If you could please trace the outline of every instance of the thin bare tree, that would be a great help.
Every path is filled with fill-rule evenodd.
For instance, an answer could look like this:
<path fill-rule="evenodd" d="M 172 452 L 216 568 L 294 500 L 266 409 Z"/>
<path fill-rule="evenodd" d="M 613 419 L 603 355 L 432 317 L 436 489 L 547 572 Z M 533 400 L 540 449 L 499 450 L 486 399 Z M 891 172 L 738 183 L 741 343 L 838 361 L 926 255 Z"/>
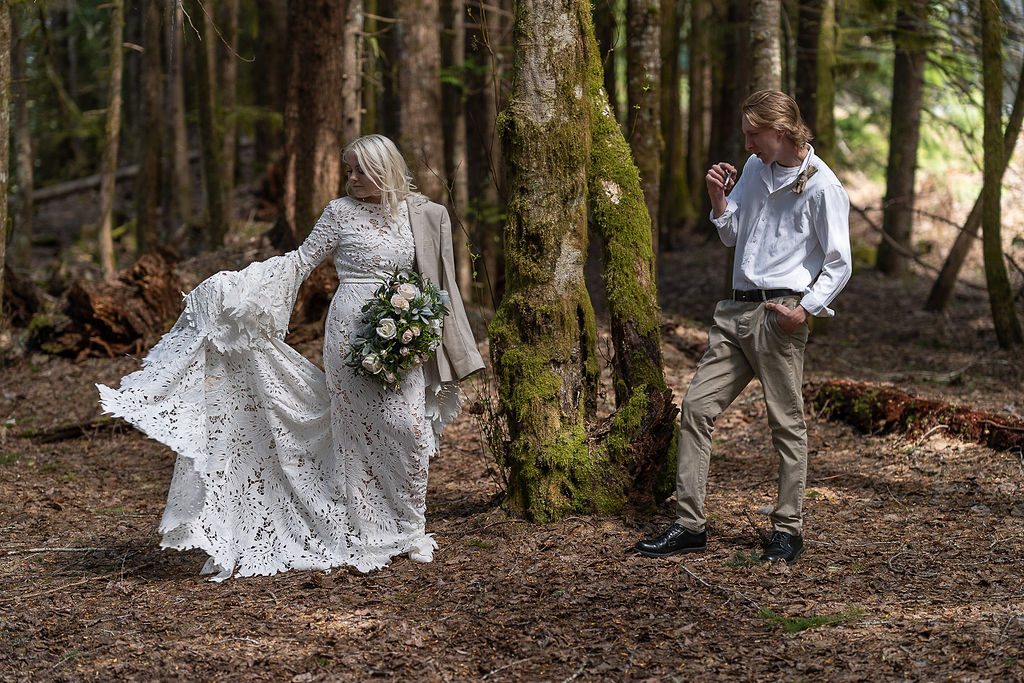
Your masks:
<path fill-rule="evenodd" d="M 113 214 L 116 184 L 116 177 L 121 117 L 122 95 L 124 7 L 123 0 L 112 0 L 109 4 L 110 9 L 109 56 L 110 69 L 105 124 L 104 146 L 101 164 L 100 207 L 100 215 L 98 235 L 98 253 L 101 267 L 104 278 L 111 279 L 116 275 L 116 268 L 112 233 Z"/>

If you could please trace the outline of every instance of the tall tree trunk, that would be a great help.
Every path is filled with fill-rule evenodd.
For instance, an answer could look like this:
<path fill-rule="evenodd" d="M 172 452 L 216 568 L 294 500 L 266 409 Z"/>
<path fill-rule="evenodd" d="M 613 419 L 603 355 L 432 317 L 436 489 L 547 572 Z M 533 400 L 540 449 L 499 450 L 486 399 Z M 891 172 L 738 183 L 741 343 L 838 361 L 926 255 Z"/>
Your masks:
<path fill-rule="evenodd" d="M 583 37 L 583 22 L 589 23 L 589 4 L 581 0 L 521 0 L 515 4 L 513 89 L 508 107 L 500 117 L 509 184 L 508 212 L 505 230 L 506 291 L 490 327 L 492 361 L 499 387 L 500 415 L 507 421 L 508 441 L 491 443 L 508 475 L 508 504 L 518 513 L 538 522 L 558 518 L 573 510 L 578 482 L 588 480 L 590 465 L 585 420 L 588 406 L 594 406 L 597 374 L 595 318 L 583 277 L 583 263 L 587 248 L 586 225 L 587 164 L 589 155 L 589 99 L 586 95 L 588 61 Z"/>
<path fill-rule="evenodd" d="M 681 103 L 681 84 L 682 76 L 680 67 L 682 7 L 682 0 L 661 0 L 663 17 L 660 37 L 661 49 L 660 117 L 663 142 L 662 168 L 660 182 L 658 215 L 660 227 L 658 244 L 661 251 L 678 248 L 680 241 L 679 234 L 692 211 L 688 194 L 686 156 L 683 135 L 683 125 Z"/>
<path fill-rule="evenodd" d="M 883 230 L 900 248 L 883 239 L 878 248 L 876 264 L 880 272 L 893 277 L 901 275 L 906 271 L 908 259 L 903 253 L 911 247 L 915 199 L 915 181 L 925 67 L 927 56 L 922 37 L 928 30 L 928 0 L 908 0 L 897 5 L 894 41 L 895 49 L 889 153 L 883 214 Z"/>
<path fill-rule="evenodd" d="M 927 311 L 940 311 L 945 309 L 952 295 L 958 274 L 982 224 L 982 206 L 984 198 L 984 186 L 955 240 L 931 289 L 924 307 Z M 1003 162 L 1000 181 L 1005 173 L 1013 154 L 1014 148 L 1024 122 L 1024 64 L 1022 64 L 1018 77 L 1014 101 L 1003 137 Z"/>
<path fill-rule="evenodd" d="M 640 175 L 640 183 L 650 221 L 654 254 L 658 253 L 660 189 L 662 152 L 663 142 L 661 132 L 660 100 L 661 62 L 660 48 L 661 40 L 661 0 L 629 0 L 627 12 L 628 20 L 628 92 L 630 107 L 630 126 L 629 145 Z"/>
<path fill-rule="evenodd" d="M 6 314 L 3 307 L 4 275 L 6 268 L 6 248 L 7 242 L 9 165 L 10 115 L 11 53 L 12 38 L 11 25 L 11 10 L 8 2 L 2 2 L 0 6 L 0 331 L 6 326 Z"/>
<path fill-rule="evenodd" d="M 373 41 L 374 49 L 367 49 L 365 53 L 364 68 L 364 90 L 362 96 L 363 117 L 362 130 L 383 133 L 384 129 L 379 125 L 377 113 L 379 94 L 383 81 L 384 76 L 379 57 L 381 40 L 379 35 L 380 25 L 376 17 L 381 14 L 377 0 L 364 0 L 365 17 L 364 24 L 364 31 L 368 40 Z"/>
<path fill-rule="evenodd" d="M 147 134 L 141 136 L 139 171 L 135 181 L 138 252 L 143 253 L 151 250 L 160 239 L 159 214 L 162 184 L 160 172 L 164 129 L 162 88 L 163 72 L 161 52 L 161 9 L 158 1 L 143 2 L 142 32 L 143 66 L 141 79 L 142 91 L 142 125 Z"/>
<path fill-rule="evenodd" d="M 822 17 L 824 0 L 799 0 L 797 11 L 797 43 L 794 98 L 799 106 L 805 122 L 813 133 L 817 131 L 817 103 L 819 47 L 822 36 Z"/>
<path fill-rule="evenodd" d="M 121 90 L 122 86 L 124 9 L 123 0 L 113 0 L 109 3 L 111 10 L 110 37 L 110 64 L 109 87 L 105 120 L 105 139 L 101 165 L 100 216 L 98 235 L 98 253 L 103 276 L 107 279 L 112 279 L 116 273 L 112 233 L 113 213 L 116 185 L 115 176 L 117 168 L 121 115 Z"/>
<path fill-rule="evenodd" d="M 448 167 L 452 182 L 451 205 L 454 210 L 453 233 L 453 247 L 456 263 L 456 274 L 460 292 L 468 304 L 473 298 L 473 264 L 469 237 L 472 223 L 469 216 L 469 175 L 467 146 L 466 87 L 469 74 L 466 64 L 466 0 L 451 0 L 449 10 L 452 21 L 452 38 L 449 45 L 448 65 L 458 74 L 458 83 L 445 86 L 446 93 L 445 100 L 450 106 L 446 109 L 451 137 L 451 161 Z"/>
<path fill-rule="evenodd" d="M 365 16 L 363 0 L 347 0 L 345 12 L 345 25 L 343 45 L 343 72 L 341 90 L 343 117 L 342 139 L 345 144 L 360 136 L 362 123 L 362 110 L 363 28 Z"/>
<path fill-rule="evenodd" d="M 751 5 L 750 32 L 752 55 L 750 90 L 755 91 L 767 89 L 779 90 L 782 86 L 781 8 L 781 0 L 752 0 Z"/>
<path fill-rule="evenodd" d="M 343 51 L 337 48 L 343 39 L 345 28 L 345 8 L 336 3 L 308 3 L 301 0 L 290 0 L 288 8 L 288 39 L 289 69 L 288 92 L 285 108 L 284 205 L 278 224 L 277 244 L 283 248 L 294 248 L 310 230 L 328 202 L 337 195 L 341 184 L 341 137 L 343 121 L 342 100 L 336 93 L 343 74 Z"/>
<path fill-rule="evenodd" d="M 477 263 L 478 300 L 496 308 L 504 290 L 504 273 L 501 234 L 503 222 L 502 218 L 506 187 L 500 142 L 495 125 L 498 114 L 504 105 L 502 57 L 508 47 L 501 42 L 505 31 L 501 7 L 492 8 L 486 0 L 478 0 L 475 4 L 476 35 L 472 43 L 478 52 L 480 80 L 480 92 L 477 96 L 479 116 L 472 117 L 470 123 L 474 124 L 474 148 L 480 152 L 475 164 L 484 170 L 471 176 L 474 214 L 479 217 L 476 226 L 475 239 L 481 253 L 481 261 Z"/>
<path fill-rule="evenodd" d="M 255 139 L 254 160 L 256 167 L 262 172 L 270 163 L 279 162 L 283 142 L 280 120 L 274 118 L 283 116 L 285 105 L 284 95 L 288 62 L 284 48 L 286 44 L 287 3 L 277 2 L 257 2 L 257 36 L 254 48 L 255 57 L 253 66 L 262 77 L 253 80 L 253 102 L 264 111 L 255 126 L 254 135 Z"/>
<path fill-rule="evenodd" d="M 621 14 L 621 7 L 625 0 L 595 0 L 593 10 L 595 29 L 603 66 L 603 83 L 609 99 L 609 104 L 618 121 L 622 121 L 619 98 L 618 78 L 616 65 L 619 49 L 623 44 L 625 28 L 620 20 Z"/>
<path fill-rule="evenodd" d="M 199 126 L 202 162 L 207 210 L 206 241 L 208 248 L 217 248 L 223 245 L 229 226 L 225 208 L 223 146 L 221 131 L 217 117 L 215 76 L 216 66 L 211 60 L 211 38 L 210 21 L 207 17 L 201 0 L 187 0 L 188 13 L 195 28 L 187 28 L 185 46 L 194 66 L 192 70 L 195 86 Z"/>
<path fill-rule="evenodd" d="M 420 191 L 435 201 L 445 201 L 445 175 L 443 131 L 441 112 L 441 53 L 439 23 L 440 19 L 438 0 L 402 0 L 396 7 L 397 29 L 398 84 L 400 100 L 399 139 L 402 151 L 408 161 Z"/>
<path fill-rule="evenodd" d="M 46 3 L 36 3 L 41 37 L 43 44 L 43 68 L 56 96 L 62 122 L 62 127 L 67 130 L 76 130 L 82 123 L 82 113 L 73 96 L 67 88 L 61 75 L 61 71 L 57 64 L 56 48 L 49 29 Z M 73 167 L 80 171 L 91 167 L 79 136 L 70 136 L 69 147 L 74 158 Z M 70 69 L 69 78 L 74 79 L 74 69 Z"/>
<path fill-rule="evenodd" d="M 236 110 L 238 71 L 239 0 L 218 0 L 217 4 L 220 21 L 219 37 L 215 29 L 211 38 L 214 46 L 220 45 L 220 67 L 219 80 L 217 84 L 220 106 L 217 112 L 217 119 L 222 130 L 223 158 L 223 180 L 224 212 L 229 226 L 234 216 L 234 206 L 233 197 L 235 184 L 237 155 L 237 114 Z"/>
<path fill-rule="evenodd" d="M 837 45 L 839 38 L 838 22 L 836 16 L 836 0 L 821 0 L 821 17 L 816 68 L 817 83 L 816 92 L 815 124 L 811 129 L 815 136 L 815 153 L 831 167 L 835 162 L 837 139 L 834 109 L 836 89 L 835 69 L 837 62 Z"/>
<path fill-rule="evenodd" d="M 15 158 L 15 177 L 17 188 L 14 210 L 14 232 L 7 261 L 13 267 L 27 269 L 31 266 L 31 247 L 34 219 L 34 157 L 32 137 L 30 127 L 25 48 L 25 39 L 23 35 L 24 5 L 11 7 L 11 26 L 12 46 L 11 53 L 12 136 Z"/>
<path fill-rule="evenodd" d="M 183 226 L 191 222 L 193 215 L 193 199 L 186 120 L 184 86 L 183 28 L 184 16 L 180 0 L 167 0 L 167 51 L 168 65 L 167 96 L 169 125 L 168 129 L 171 146 L 169 180 L 176 218 L 172 220 L 168 211 L 168 236 L 180 237 L 183 233 Z"/>
<path fill-rule="evenodd" d="M 591 107 L 591 148 L 588 175 L 588 201 L 594 229 L 601 237 L 604 289 L 610 318 L 613 347 L 613 381 L 617 411 L 608 424 L 601 448 L 591 455 L 597 463 L 595 479 L 603 512 L 614 512 L 628 502 L 647 509 L 668 495 L 674 483 L 674 442 L 677 409 L 664 379 L 660 337 L 660 323 L 655 270 L 656 259 L 650 215 L 641 202 L 642 173 L 630 160 L 627 144 L 612 114 L 602 83 L 602 67 L 589 21 L 583 21 L 584 40 L 590 45 L 588 91 Z"/>
<path fill-rule="evenodd" d="M 982 238 L 985 270 L 991 308 L 996 335 L 1000 347 L 1007 348 L 1024 343 L 1004 260 L 1001 236 L 1001 189 L 1004 164 L 1001 114 L 1002 108 L 1003 76 L 1002 42 L 1003 34 L 1001 9 L 996 0 L 980 0 L 984 104 L 984 136 L 983 234 Z"/>
<path fill-rule="evenodd" d="M 688 41 L 690 56 L 688 68 L 689 92 L 689 102 L 687 116 L 686 176 L 690 201 L 690 219 L 700 219 L 707 213 L 700 210 L 706 201 L 705 170 L 709 161 L 709 141 L 712 77 L 711 63 L 712 59 L 709 35 L 711 11 L 710 0 L 693 0 L 690 4 L 690 25 Z"/>

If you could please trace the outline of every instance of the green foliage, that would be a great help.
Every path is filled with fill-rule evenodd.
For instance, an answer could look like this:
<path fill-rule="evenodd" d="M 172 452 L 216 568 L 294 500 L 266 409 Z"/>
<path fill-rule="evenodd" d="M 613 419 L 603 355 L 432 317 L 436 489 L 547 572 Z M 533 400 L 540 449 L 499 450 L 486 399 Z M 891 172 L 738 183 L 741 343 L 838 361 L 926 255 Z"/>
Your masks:
<path fill-rule="evenodd" d="M 725 566 L 733 568 L 748 568 L 758 566 L 765 564 L 760 558 L 759 554 L 755 551 L 751 551 L 748 555 L 739 551 L 734 554 L 733 558 L 725 562 Z"/>
<path fill-rule="evenodd" d="M 807 617 L 788 617 L 776 615 L 771 609 L 763 608 L 759 612 L 760 616 L 768 622 L 769 626 L 776 629 L 781 627 L 786 633 L 796 633 L 816 627 L 840 624 L 863 616 L 863 611 L 853 607 L 841 613 L 830 615 L 822 615 Z"/>

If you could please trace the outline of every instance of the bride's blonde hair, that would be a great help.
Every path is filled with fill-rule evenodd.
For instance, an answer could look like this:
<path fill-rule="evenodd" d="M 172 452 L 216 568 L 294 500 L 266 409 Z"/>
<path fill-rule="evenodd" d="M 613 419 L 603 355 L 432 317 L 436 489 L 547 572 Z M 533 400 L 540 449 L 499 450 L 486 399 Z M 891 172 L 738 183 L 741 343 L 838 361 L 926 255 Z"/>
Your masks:
<path fill-rule="evenodd" d="M 343 159 L 351 153 L 358 165 L 367 177 L 381 193 L 381 203 L 393 212 L 397 211 L 399 204 L 415 191 L 416 187 L 412 181 L 412 177 L 407 164 L 394 142 L 385 136 L 377 134 L 371 134 L 357 138 L 346 145 L 342 151 Z M 346 180 L 346 191 L 351 197 L 351 188 Z"/>

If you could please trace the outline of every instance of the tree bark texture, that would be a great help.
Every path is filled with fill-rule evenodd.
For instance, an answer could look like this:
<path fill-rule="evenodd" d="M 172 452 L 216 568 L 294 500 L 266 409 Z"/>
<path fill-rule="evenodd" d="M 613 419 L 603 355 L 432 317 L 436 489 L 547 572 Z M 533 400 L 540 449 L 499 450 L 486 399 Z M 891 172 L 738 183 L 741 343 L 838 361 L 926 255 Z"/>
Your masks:
<path fill-rule="evenodd" d="M 346 144 L 361 135 L 362 117 L 362 106 L 363 32 L 365 14 L 363 0 L 347 0 L 345 4 L 345 24 L 343 46 L 343 72 L 341 88 L 343 117 L 342 130 L 342 142 Z"/>
<path fill-rule="evenodd" d="M 750 88 L 751 92 L 767 89 L 779 90 L 782 86 L 781 8 L 781 0 L 751 0 L 750 33 L 752 57 Z"/>
<path fill-rule="evenodd" d="M 591 107 L 591 140 L 588 179 L 588 198 L 593 227 L 601 238 L 604 288 L 610 320 L 614 354 L 612 361 L 614 389 L 617 409 L 605 428 L 592 435 L 592 441 L 602 445 L 593 455 L 596 463 L 594 506 L 605 513 L 618 511 L 627 501 L 637 507 L 648 508 L 668 494 L 674 485 L 676 416 L 678 411 L 664 379 L 660 337 L 660 321 L 656 283 L 656 261 L 650 217 L 643 202 L 642 181 L 638 167 L 631 162 L 627 144 L 614 117 L 602 83 L 602 66 L 588 20 L 584 22 L 585 38 L 591 43 L 588 88 Z"/>
<path fill-rule="evenodd" d="M 928 311 L 940 311 L 945 309 L 951 299 L 957 277 L 976 238 L 982 222 L 982 205 L 984 198 L 984 186 L 956 238 L 930 291 L 924 307 Z M 1011 160 L 1016 142 L 1024 122 L 1024 64 L 1022 64 L 1018 78 L 1013 104 L 1003 137 L 1003 162 L 1000 180 L 1005 173 Z"/>
<path fill-rule="evenodd" d="M 288 6 L 288 37 L 289 67 L 288 94 L 285 108 L 284 205 L 279 221 L 284 223 L 277 246 L 288 249 L 297 246 L 316 222 L 328 202 L 339 195 L 341 185 L 341 159 L 343 112 L 338 90 L 343 74 L 343 51 L 337 48 L 343 39 L 345 28 L 345 10 L 339 3 L 322 0 L 315 2 L 291 0 Z"/>
<path fill-rule="evenodd" d="M 161 203 L 161 164 L 164 124 L 163 115 L 164 111 L 162 91 L 163 71 L 161 43 L 161 9 L 157 1 L 143 3 L 142 32 L 143 52 L 142 87 L 142 125 L 145 132 L 140 142 L 141 157 L 139 163 L 139 173 L 135 179 L 137 248 L 140 253 L 148 252 L 160 239 L 159 210 Z"/>
<path fill-rule="evenodd" d="M 449 44 L 448 64 L 458 72 L 458 83 L 444 85 L 446 107 L 445 114 L 448 124 L 446 135 L 451 134 L 450 145 L 451 155 L 448 174 L 452 180 L 451 205 L 453 209 L 453 247 L 456 264 L 456 276 L 460 292 L 467 303 L 473 299 L 473 262 L 470 243 L 471 220 L 469 214 L 469 174 L 467 142 L 466 92 L 468 76 L 466 46 L 465 0 L 452 0 L 448 7 L 452 30 L 452 38 Z"/>
<path fill-rule="evenodd" d="M 219 21 L 219 35 L 214 30 L 213 45 L 219 47 L 219 76 L 217 85 L 219 105 L 217 115 L 222 130 L 224 171 L 223 180 L 224 212 L 229 225 L 234 215 L 234 204 L 233 197 L 236 174 L 238 126 L 236 112 L 238 69 L 239 0 L 218 0 L 217 5 Z"/>
<path fill-rule="evenodd" d="M 206 16 L 201 0 L 188 0 L 186 5 L 192 24 L 185 26 L 185 48 L 193 65 L 192 74 L 196 94 L 206 206 L 206 226 L 205 234 L 207 246 L 212 249 L 222 246 L 228 230 L 228 217 L 225 210 L 225 187 L 222 132 L 217 117 L 215 73 L 216 66 L 211 60 L 209 20 Z"/>
<path fill-rule="evenodd" d="M 686 221 L 693 212 L 688 194 L 686 159 L 681 93 L 682 74 L 679 61 L 683 42 L 681 35 L 682 0 L 662 0 L 661 49 L 661 80 L 659 90 L 660 116 L 663 146 L 659 193 L 659 238 L 657 244 L 660 251 L 676 249 L 680 241 L 679 235 Z"/>
<path fill-rule="evenodd" d="M 984 105 L 984 128 L 983 139 L 984 151 L 982 241 L 985 271 L 990 303 L 996 335 L 1000 347 L 1007 348 L 1024 343 L 1024 338 L 1017 314 L 1004 260 L 1001 236 L 1001 190 L 1003 169 L 1005 165 L 1001 115 L 1002 109 L 1003 74 L 1002 42 L 1003 34 L 1001 8 L 997 0 L 980 0 Z"/>
<path fill-rule="evenodd" d="M 5 2 L 0 5 L 0 330 L 6 326 L 6 315 L 3 303 L 4 284 L 6 265 L 6 247 L 7 243 L 9 164 L 11 57 L 11 13 L 9 3 Z"/>
<path fill-rule="evenodd" d="M 100 213 L 98 236 L 98 255 L 103 275 L 107 280 L 115 276 L 115 267 L 112 229 L 118 150 L 120 135 L 122 75 L 123 67 L 123 46 L 124 9 L 123 0 L 113 0 L 110 4 L 111 17 L 110 32 L 110 70 L 105 127 L 104 148 L 101 162 Z"/>
<path fill-rule="evenodd" d="M 586 86 L 588 58 L 583 26 L 589 26 L 589 5 L 581 0 L 521 0 L 515 4 L 513 88 L 509 103 L 499 120 L 508 172 L 509 194 L 505 232 L 506 292 L 490 325 L 491 353 L 499 390 L 499 415 L 507 424 L 507 436 L 491 439 L 501 465 L 508 474 L 508 504 L 516 513 L 536 521 L 556 519 L 570 512 L 579 501 L 573 490 L 591 475 L 585 419 L 588 406 L 593 406 L 598 373 L 595 317 L 582 273 L 587 246 L 586 225 L 587 162 L 589 155 L 589 99 Z"/>
<path fill-rule="evenodd" d="M 617 52 L 622 44 L 625 30 L 624 22 L 620 20 L 622 15 L 620 8 L 624 0 L 596 0 L 593 4 L 593 12 L 596 35 L 600 51 L 603 67 L 603 82 L 609 100 L 610 106 L 617 119 L 621 121 L 617 71 L 616 66 Z"/>
<path fill-rule="evenodd" d="M 661 0 L 629 0 L 627 9 L 628 25 L 628 94 L 630 106 L 629 146 L 640 175 L 640 185 L 650 222 L 654 254 L 658 251 L 660 188 L 663 142 L 661 131 L 660 93 L 661 75 Z"/>
<path fill-rule="evenodd" d="M 253 101 L 264 111 L 254 127 L 255 148 L 254 157 L 256 166 L 263 171 L 272 163 L 279 162 L 282 144 L 281 121 L 285 107 L 285 89 L 288 61 L 285 50 L 287 37 L 287 3 L 273 2 L 258 2 L 256 6 L 257 35 L 254 47 L 254 69 L 263 76 L 253 82 Z"/>
<path fill-rule="evenodd" d="M 193 212 L 193 199 L 189 155 L 189 148 L 185 114 L 183 38 L 183 9 L 179 0 L 167 0 L 167 53 L 168 65 L 167 96 L 169 124 L 168 128 L 171 145 L 169 180 L 177 220 L 171 221 L 167 235 L 180 235 L 183 224 L 191 223 Z"/>
<path fill-rule="evenodd" d="M 915 200 L 915 182 L 925 68 L 927 53 L 921 37 L 927 30 L 928 4 L 926 0 L 911 0 L 905 4 L 897 4 L 894 40 L 895 51 L 892 96 L 892 110 L 889 143 L 889 155 L 886 178 L 886 195 L 883 205 L 883 231 L 896 243 L 906 250 L 911 250 Z M 900 276 L 906 271 L 908 259 L 902 250 L 896 248 L 884 239 L 878 247 L 876 265 L 881 272 L 892 277 Z"/>
<path fill-rule="evenodd" d="M 444 159 L 443 124 L 441 117 L 441 53 L 439 24 L 440 17 L 438 0 L 403 0 L 396 5 L 397 25 L 398 92 L 400 97 L 399 146 L 408 162 L 419 190 L 433 200 L 444 203 L 446 199 L 446 177 Z"/>
<path fill-rule="evenodd" d="M 34 155 L 29 116 L 29 106 L 23 28 L 24 6 L 11 7 L 11 95 L 12 101 L 11 138 L 14 146 L 16 194 L 13 215 L 13 234 L 7 254 L 7 263 L 17 268 L 28 269 L 31 264 L 31 244 L 34 220 Z"/>
<path fill-rule="evenodd" d="M 692 228 L 693 219 L 701 219 L 701 208 L 706 200 L 705 170 L 709 161 L 709 133 L 710 129 L 712 73 L 711 64 L 712 59 L 709 34 L 711 13 L 710 0 L 693 0 L 690 4 L 690 30 L 688 40 L 690 55 L 688 75 L 690 100 L 687 112 L 686 179 L 691 206 L 689 210 Z"/>

